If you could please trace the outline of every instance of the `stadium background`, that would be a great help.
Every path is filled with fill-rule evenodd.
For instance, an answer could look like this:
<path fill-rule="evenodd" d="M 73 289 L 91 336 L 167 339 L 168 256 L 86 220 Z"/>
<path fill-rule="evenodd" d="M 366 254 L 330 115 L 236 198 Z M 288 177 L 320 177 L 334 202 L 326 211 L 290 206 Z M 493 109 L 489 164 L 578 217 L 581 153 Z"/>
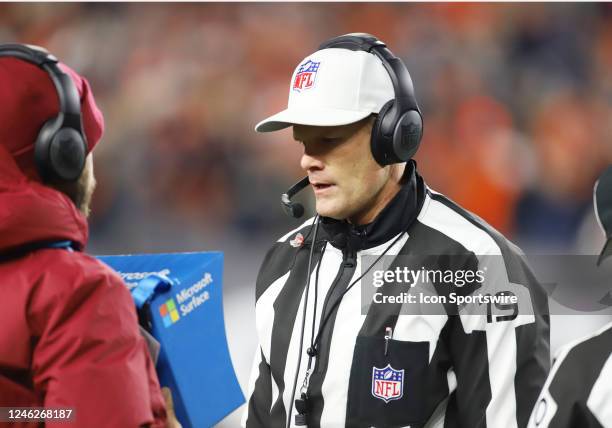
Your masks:
<path fill-rule="evenodd" d="M 373 33 L 388 43 L 393 52 L 404 59 L 412 75 L 425 119 L 424 143 L 416 159 L 428 184 L 487 220 L 529 252 L 573 254 L 596 254 L 603 242 L 592 214 L 592 182 L 612 159 L 612 4 L 434 4 L 312 3 L 236 4 L 7 3 L 0 5 L 0 42 L 15 41 L 42 45 L 88 78 L 106 119 L 107 131 L 94 156 L 99 185 L 94 200 L 89 251 L 99 254 L 212 250 L 225 251 L 225 316 L 234 365 L 245 390 L 254 346 L 253 286 L 258 266 L 272 241 L 299 223 L 283 215 L 278 196 L 300 176 L 300 147 L 292 141 L 291 131 L 259 135 L 253 132 L 254 123 L 284 107 L 292 69 L 324 39 L 357 30 Z M 605 323 L 608 317 L 553 317 L 552 349 Z M 237 412 L 218 426 L 236 426 Z"/>

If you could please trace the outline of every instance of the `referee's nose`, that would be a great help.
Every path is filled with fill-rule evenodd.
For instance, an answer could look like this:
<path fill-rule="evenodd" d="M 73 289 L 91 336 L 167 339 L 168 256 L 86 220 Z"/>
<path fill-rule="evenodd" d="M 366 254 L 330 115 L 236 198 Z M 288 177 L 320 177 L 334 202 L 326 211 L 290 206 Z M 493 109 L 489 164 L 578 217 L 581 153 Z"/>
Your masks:
<path fill-rule="evenodd" d="M 308 150 L 308 145 L 304 145 L 304 152 L 301 158 L 300 163 L 301 168 L 308 173 L 321 170 L 324 168 L 324 164 L 320 157 Z"/>

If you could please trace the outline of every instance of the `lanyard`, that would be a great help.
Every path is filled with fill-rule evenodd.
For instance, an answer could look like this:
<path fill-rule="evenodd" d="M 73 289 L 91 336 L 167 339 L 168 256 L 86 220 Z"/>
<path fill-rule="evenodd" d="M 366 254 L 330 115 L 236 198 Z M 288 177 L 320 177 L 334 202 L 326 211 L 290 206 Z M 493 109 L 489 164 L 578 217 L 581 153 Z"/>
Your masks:
<path fill-rule="evenodd" d="M 311 406 L 308 398 L 309 378 L 313 371 L 312 366 L 313 359 L 317 356 L 317 349 L 325 326 L 333 313 L 339 305 L 344 297 L 380 260 L 403 236 L 407 232 L 401 232 L 390 244 L 363 273 L 348 286 L 336 300 L 332 305 L 329 311 L 321 314 L 322 318 L 316 337 L 314 336 L 316 317 L 316 306 L 318 290 L 318 275 L 325 247 L 322 250 L 315 276 L 315 305 L 313 314 L 311 344 L 307 351 L 308 359 L 306 374 L 300 392 L 300 398 L 295 400 L 295 406 L 298 413 L 296 416 L 296 425 L 307 426 L 308 414 Z M 307 292 L 304 299 L 308 300 Z M 332 288 L 336 286 L 335 282 L 332 286 Z"/>

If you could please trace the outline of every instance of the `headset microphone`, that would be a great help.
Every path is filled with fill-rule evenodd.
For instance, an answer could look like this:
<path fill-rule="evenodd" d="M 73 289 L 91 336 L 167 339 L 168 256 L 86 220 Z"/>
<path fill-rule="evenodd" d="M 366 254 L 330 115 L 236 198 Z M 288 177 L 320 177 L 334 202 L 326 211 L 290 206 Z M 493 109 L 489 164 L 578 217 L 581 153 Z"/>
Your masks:
<path fill-rule="evenodd" d="M 296 202 L 292 202 L 291 198 L 309 185 L 309 180 L 307 176 L 295 184 L 284 193 L 281 196 L 281 203 L 283 208 L 287 215 L 291 216 L 295 218 L 300 218 L 304 213 L 304 208 L 302 204 Z"/>

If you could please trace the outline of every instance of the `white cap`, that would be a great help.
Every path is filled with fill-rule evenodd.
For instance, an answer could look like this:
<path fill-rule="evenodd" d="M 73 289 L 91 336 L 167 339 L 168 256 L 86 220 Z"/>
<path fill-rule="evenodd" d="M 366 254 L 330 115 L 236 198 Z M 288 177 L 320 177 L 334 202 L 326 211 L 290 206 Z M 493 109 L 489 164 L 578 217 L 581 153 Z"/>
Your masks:
<path fill-rule="evenodd" d="M 354 51 L 338 48 L 330 48 L 317 51 L 307 57 L 298 65 L 293 74 L 289 90 L 288 108 L 258 123 L 254 129 L 258 132 L 267 132 L 276 131 L 297 124 L 319 126 L 333 126 L 344 125 L 356 122 L 374 113 L 379 113 L 384 104 L 395 97 L 391 79 L 379 58 L 372 54 L 362 51 Z"/>

